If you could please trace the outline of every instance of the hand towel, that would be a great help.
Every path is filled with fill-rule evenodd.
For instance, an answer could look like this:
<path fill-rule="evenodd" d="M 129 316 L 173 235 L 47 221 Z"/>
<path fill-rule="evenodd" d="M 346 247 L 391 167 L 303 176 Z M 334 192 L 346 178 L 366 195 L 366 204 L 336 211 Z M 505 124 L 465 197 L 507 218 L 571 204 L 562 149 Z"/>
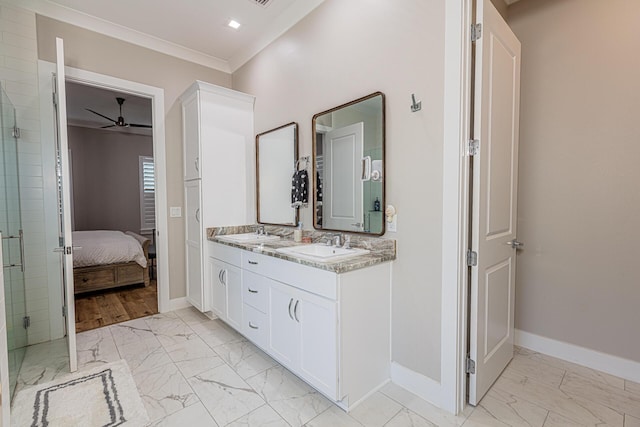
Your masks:
<path fill-rule="evenodd" d="M 306 207 L 308 206 L 308 174 L 306 170 L 299 171 L 295 171 L 292 178 L 291 202 L 291 206 L 295 208 Z"/>

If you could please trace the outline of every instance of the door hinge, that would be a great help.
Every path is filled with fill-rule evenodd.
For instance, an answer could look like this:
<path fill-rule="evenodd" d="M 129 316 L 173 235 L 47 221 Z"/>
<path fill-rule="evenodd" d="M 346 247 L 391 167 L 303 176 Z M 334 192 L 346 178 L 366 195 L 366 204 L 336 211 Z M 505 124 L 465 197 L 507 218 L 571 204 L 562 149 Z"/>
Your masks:
<path fill-rule="evenodd" d="M 14 126 L 12 130 L 12 137 L 19 139 L 21 135 L 21 129 L 16 126 Z"/>
<path fill-rule="evenodd" d="M 465 372 L 468 374 L 475 374 L 476 372 L 476 364 L 474 360 L 473 360 L 469 357 L 466 358 L 465 368 Z"/>
<path fill-rule="evenodd" d="M 57 108 L 57 98 L 55 90 L 53 93 L 52 91 L 52 102 L 55 108 L 56 106 Z"/>
<path fill-rule="evenodd" d="M 467 266 L 471 267 L 476 266 L 477 266 L 478 260 L 478 253 L 470 249 L 467 252 Z"/>
<path fill-rule="evenodd" d="M 468 141 L 467 150 L 467 155 L 470 156 L 475 156 L 478 154 L 480 141 L 477 139 L 472 139 Z"/>
<path fill-rule="evenodd" d="M 480 39 L 482 35 L 482 26 L 481 22 L 476 24 L 472 24 L 471 29 L 471 41 L 474 42 Z"/>
<path fill-rule="evenodd" d="M 31 323 L 30 316 L 24 316 L 23 319 L 23 325 L 24 329 L 25 329 L 29 328 Z"/>
<path fill-rule="evenodd" d="M 67 316 L 67 307 L 68 306 L 64 305 L 62 307 L 62 315 L 65 319 Z"/>

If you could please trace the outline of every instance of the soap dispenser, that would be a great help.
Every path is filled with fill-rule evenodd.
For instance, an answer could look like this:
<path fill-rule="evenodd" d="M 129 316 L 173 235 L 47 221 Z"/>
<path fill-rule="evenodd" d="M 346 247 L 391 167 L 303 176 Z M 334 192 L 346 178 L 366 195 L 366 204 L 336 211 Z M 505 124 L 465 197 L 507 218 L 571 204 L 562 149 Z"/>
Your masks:
<path fill-rule="evenodd" d="M 294 241 L 298 243 L 302 241 L 302 222 L 299 222 L 297 227 L 294 231 Z"/>
<path fill-rule="evenodd" d="M 376 197 L 375 202 L 374 200 L 373 207 L 374 211 L 380 211 L 381 207 L 381 204 L 378 197 Z"/>

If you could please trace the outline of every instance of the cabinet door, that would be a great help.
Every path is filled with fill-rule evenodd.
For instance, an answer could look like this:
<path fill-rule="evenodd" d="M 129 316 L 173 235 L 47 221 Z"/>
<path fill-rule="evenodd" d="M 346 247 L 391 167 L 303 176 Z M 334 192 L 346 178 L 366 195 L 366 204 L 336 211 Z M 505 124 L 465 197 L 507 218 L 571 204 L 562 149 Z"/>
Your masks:
<path fill-rule="evenodd" d="M 201 225 L 201 184 L 199 180 L 194 181 L 185 182 L 185 213 L 186 235 L 186 240 L 192 242 L 200 247 L 204 231 Z"/>
<path fill-rule="evenodd" d="M 300 332 L 299 323 L 294 319 L 293 311 L 295 307 L 296 297 L 296 292 L 292 287 L 270 280 L 269 291 L 269 337 L 268 348 L 270 354 L 284 365 L 293 370 L 297 368 L 299 356 Z"/>
<path fill-rule="evenodd" d="M 225 320 L 227 316 L 227 289 L 225 283 L 225 279 L 224 275 L 226 274 L 226 264 L 214 258 L 209 257 L 210 279 L 210 307 L 212 312 L 222 319 Z"/>
<path fill-rule="evenodd" d="M 203 232 L 200 223 L 200 183 L 196 181 L 185 183 L 185 208 L 186 244 L 186 266 L 187 300 L 200 311 L 209 311 L 207 300 L 203 287 L 202 261 L 202 238 Z"/>
<path fill-rule="evenodd" d="M 223 278 L 225 282 L 227 294 L 227 322 L 233 327 L 238 330 L 242 330 L 243 309 L 242 294 L 242 283 L 241 270 L 237 267 L 225 263 L 225 271 Z"/>
<path fill-rule="evenodd" d="M 204 304 L 204 300 L 201 269 L 202 269 L 201 254 L 201 248 L 192 242 L 187 241 L 186 246 L 187 269 L 186 273 L 187 289 L 187 300 L 200 311 L 206 311 Z"/>
<path fill-rule="evenodd" d="M 295 320 L 299 322 L 300 328 L 300 374 L 315 387 L 332 398 L 337 399 L 337 362 L 338 358 L 337 349 L 337 317 L 336 302 L 305 292 L 299 292 L 299 302 L 294 303 L 293 315 Z"/>
<path fill-rule="evenodd" d="M 194 94 L 193 96 L 183 103 L 182 111 L 183 115 L 184 173 L 184 180 L 190 180 L 200 178 L 200 128 L 199 123 L 200 111 L 199 98 L 198 94 Z"/>

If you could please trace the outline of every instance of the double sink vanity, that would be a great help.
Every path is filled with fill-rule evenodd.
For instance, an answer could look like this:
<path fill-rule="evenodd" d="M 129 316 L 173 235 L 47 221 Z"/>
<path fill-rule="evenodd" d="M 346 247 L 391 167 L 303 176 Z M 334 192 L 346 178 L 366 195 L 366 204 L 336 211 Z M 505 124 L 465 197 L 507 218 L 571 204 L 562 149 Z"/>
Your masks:
<path fill-rule="evenodd" d="M 274 234 L 287 229 L 280 227 L 267 227 L 271 234 L 257 234 L 251 231 L 256 226 L 208 228 L 208 264 L 210 271 L 210 307 L 212 312 L 284 366 L 348 411 L 389 380 L 390 352 L 389 322 L 390 316 L 390 261 L 396 257 L 394 240 L 354 238 L 358 247 L 348 248 L 332 246 L 333 239 L 325 233 L 312 232 L 315 243 L 307 244 L 294 243 L 289 237 Z"/>
<path fill-rule="evenodd" d="M 196 82 L 181 96 L 183 121 L 186 257 L 186 300 L 204 314 L 217 316 L 295 374 L 348 412 L 388 381 L 390 376 L 390 349 L 391 263 L 396 257 L 395 240 L 381 238 L 385 231 L 383 209 L 385 205 L 384 128 L 384 95 L 378 92 L 315 115 L 312 120 L 312 156 L 299 156 L 297 123 L 290 123 L 256 135 L 253 143 L 253 96 L 202 82 Z M 313 209 L 313 230 L 304 229 L 300 223 L 301 210 Z M 294 242 L 293 234 L 304 234 L 305 244 Z"/>

